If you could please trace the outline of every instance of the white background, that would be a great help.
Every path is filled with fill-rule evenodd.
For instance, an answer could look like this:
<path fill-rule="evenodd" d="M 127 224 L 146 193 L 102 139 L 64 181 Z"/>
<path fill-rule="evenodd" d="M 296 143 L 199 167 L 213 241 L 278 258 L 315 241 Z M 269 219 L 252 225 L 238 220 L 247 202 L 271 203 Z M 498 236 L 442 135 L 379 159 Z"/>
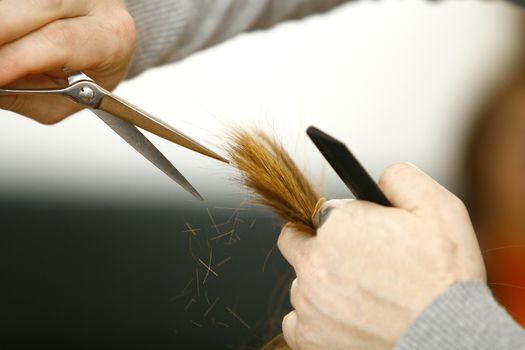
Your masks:
<path fill-rule="evenodd" d="M 218 149 L 225 131 L 231 124 L 256 125 L 275 131 L 301 165 L 305 165 L 314 182 L 325 172 L 333 196 L 345 196 L 344 188 L 323 161 L 303 132 L 312 123 L 345 141 L 376 178 L 385 166 L 398 161 L 411 161 L 448 186 L 453 188 L 457 181 L 457 166 L 464 134 L 470 122 L 469 118 L 483 94 L 511 63 L 522 40 L 520 25 L 522 10 L 505 2 L 487 1 L 446 1 L 435 3 L 418 0 L 358 1 L 327 14 L 281 25 L 269 31 L 246 34 L 178 63 L 153 70 L 120 86 L 116 93 L 194 137 Z M 0 111 L 0 194 L 28 198 L 68 197 L 77 200 L 191 202 L 193 199 L 147 162 L 91 113 L 84 111 L 55 126 L 44 126 L 11 113 Z M 152 140 L 207 199 L 224 201 L 234 198 L 241 190 L 228 179 L 233 175 L 227 167 L 148 134 Z"/>

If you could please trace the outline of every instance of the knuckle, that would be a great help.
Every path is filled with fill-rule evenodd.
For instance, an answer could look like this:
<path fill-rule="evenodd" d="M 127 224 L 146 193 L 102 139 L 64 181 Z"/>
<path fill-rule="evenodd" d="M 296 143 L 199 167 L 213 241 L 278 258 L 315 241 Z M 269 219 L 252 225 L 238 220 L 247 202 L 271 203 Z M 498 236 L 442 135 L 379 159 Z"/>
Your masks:
<path fill-rule="evenodd" d="M 110 24 L 110 30 L 114 33 L 116 45 L 114 45 L 116 52 L 115 54 L 120 57 L 124 57 L 129 55 L 134 49 L 136 45 L 136 29 L 135 22 L 132 16 L 125 10 L 121 9 L 113 14 Z"/>
<path fill-rule="evenodd" d="M 451 209 L 454 213 L 461 214 L 468 214 L 467 208 L 462 200 L 456 196 L 451 194 L 449 200 L 449 205 Z"/>
<path fill-rule="evenodd" d="M 42 33 L 44 37 L 53 47 L 62 49 L 64 48 L 68 48 L 74 45 L 76 41 L 76 34 L 72 28 L 62 21 L 56 21 L 51 23 L 42 29 Z"/>
<path fill-rule="evenodd" d="M 393 180 L 401 175 L 410 171 L 413 171 L 414 167 L 411 163 L 405 162 L 397 163 L 390 166 L 385 169 L 379 178 L 379 182 L 382 186 L 390 184 Z"/>
<path fill-rule="evenodd" d="M 440 213 L 441 212 L 443 214 L 466 215 L 469 215 L 466 207 L 462 200 L 447 190 L 443 189 L 439 195 L 434 198 L 435 205 Z"/>

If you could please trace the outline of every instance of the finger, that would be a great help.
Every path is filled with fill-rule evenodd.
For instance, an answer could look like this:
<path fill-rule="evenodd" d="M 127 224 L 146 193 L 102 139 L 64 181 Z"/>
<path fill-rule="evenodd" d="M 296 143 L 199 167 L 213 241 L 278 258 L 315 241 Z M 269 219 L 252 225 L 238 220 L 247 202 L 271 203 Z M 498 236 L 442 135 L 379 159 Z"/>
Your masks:
<path fill-rule="evenodd" d="M 45 124 L 53 124 L 61 120 L 67 116 L 79 110 L 79 106 L 65 97 L 53 96 L 33 96 L 12 95 L 0 97 L 0 108 L 17 112 L 19 114 L 24 115 Z M 28 76 L 12 84 L 9 84 L 8 88 L 17 89 L 50 89 L 63 87 L 67 84 L 67 80 L 63 79 L 58 72 L 53 72 L 49 75 Z"/>
<path fill-rule="evenodd" d="M 297 309 L 298 288 L 298 282 L 297 278 L 295 278 L 292 283 L 290 289 L 290 302 L 293 308 L 296 309 Z"/>
<path fill-rule="evenodd" d="M 299 229 L 291 223 L 287 223 L 283 228 L 278 238 L 277 244 L 280 251 L 284 258 L 295 268 L 296 266 L 296 257 L 298 253 L 306 249 L 306 243 L 312 238 L 311 234 L 305 231 Z"/>
<path fill-rule="evenodd" d="M 40 0 L 32 1 L 10 0 L 4 0 L 0 2 L 0 45 L 16 40 L 56 20 L 66 18 L 81 16 L 89 13 L 92 2 L 88 1 L 68 0 Z"/>
<path fill-rule="evenodd" d="M 432 204 L 441 200 L 443 196 L 450 195 L 448 191 L 429 176 L 410 163 L 400 163 L 389 167 L 383 173 L 379 181 L 379 186 L 387 197 L 395 207 L 411 211 L 424 210 L 432 207 Z"/>
<path fill-rule="evenodd" d="M 121 43 L 116 40 L 114 36 L 106 33 L 98 33 L 88 17 L 81 19 L 72 19 L 56 21 L 16 41 L 0 47 L 0 87 L 28 75 L 41 73 L 65 67 L 75 70 L 81 70 L 94 67 L 108 61 L 110 56 L 121 47 Z"/>
<path fill-rule="evenodd" d="M 22 96 L 16 96 L 0 97 L 0 108 L 16 112 L 16 113 L 30 118 L 41 123 L 48 125 L 58 123 L 68 116 L 82 109 L 79 105 L 64 97 L 56 96 L 34 96 L 36 97 Z"/>
<path fill-rule="evenodd" d="M 47 72 L 43 74 L 33 75 L 29 75 L 5 86 L 5 88 L 10 89 L 55 89 L 67 87 L 69 85 L 67 76 L 62 70 L 53 71 Z"/>
<path fill-rule="evenodd" d="M 291 349 L 296 349 L 296 336 L 297 316 L 295 311 L 292 311 L 283 318 L 282 327 L 283 335 L 286 342 Z"/>

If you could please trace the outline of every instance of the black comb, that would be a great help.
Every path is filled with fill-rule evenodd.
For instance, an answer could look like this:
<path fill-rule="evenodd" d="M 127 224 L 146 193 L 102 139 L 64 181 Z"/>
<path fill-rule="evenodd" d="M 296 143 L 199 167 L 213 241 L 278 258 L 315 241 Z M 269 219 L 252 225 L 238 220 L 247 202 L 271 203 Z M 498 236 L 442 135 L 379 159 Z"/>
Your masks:
<path fill-rule="evenodd" d="M 349 189 L 357 199 L 369 201 L 385 206 L 392 206 L 388 200 L 368 173 L 349 150 L 343 143 L 320 130 L 312 126 L 307 129 L 308 135 L 324 157 Z"/>

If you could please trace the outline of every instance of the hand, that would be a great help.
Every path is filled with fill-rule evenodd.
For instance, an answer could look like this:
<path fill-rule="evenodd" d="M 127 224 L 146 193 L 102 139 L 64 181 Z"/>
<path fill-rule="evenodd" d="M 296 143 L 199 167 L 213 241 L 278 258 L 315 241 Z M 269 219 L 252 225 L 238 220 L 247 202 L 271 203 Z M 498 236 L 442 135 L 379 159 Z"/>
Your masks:
<path fill-rule="evenodd" d="M 294 268 L 297 276 L 291 287 L 291 302 L 295 310 L 283 319 L 283 333 L 288 345 L 293 349 L 391 349 L 425 307 L 455 282 L 470 280 L 485 280 L 485 269 L 474 231 L 467 212 L 461 201 L 422 172 L 409 164 L 398 164 L 387 169 L 381 178 L 380 186 L 395 208 L 383 207 L 369 202 L 348 200 L 326 202 L 333 208 L 323 208 L 329 214 L 315 236 L 296 230 L 290 224 L 284 227 L 277 243 L 283 255 Z"/>
<path fill-rule="evenodd" d="M 135 32 L 134 21 L 127 11 L 122 0 L 1 0 L 0 5 L 0 86 L 14 88 L 58 88 L 67 85 L 67 79 L 61 68 L 84 72 L 108 90 L 115 88 L 118 83 L 125 78 L 135 45 Z M 0 98 L 0 108 L 11 110 L 46 124 L 56 123 L 80 108 L 63 97 L 39 97 L 5 96 Z"/>

